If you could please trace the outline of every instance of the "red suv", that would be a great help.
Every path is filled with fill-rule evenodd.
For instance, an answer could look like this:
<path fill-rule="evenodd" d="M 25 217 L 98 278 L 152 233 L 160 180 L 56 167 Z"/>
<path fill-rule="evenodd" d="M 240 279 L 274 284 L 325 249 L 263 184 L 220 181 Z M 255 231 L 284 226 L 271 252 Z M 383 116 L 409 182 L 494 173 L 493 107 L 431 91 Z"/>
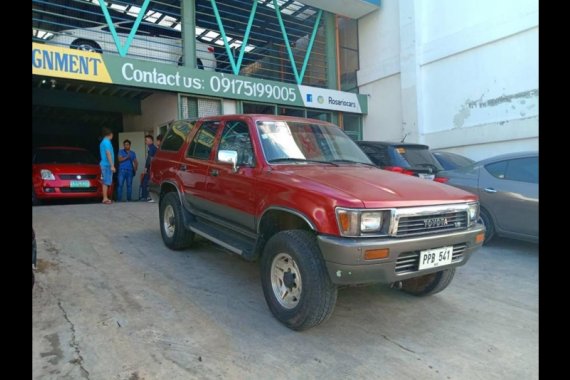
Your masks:
<path fill-rule="evenodd" d="M 73 198 L 102 198 L 101 173 L 99 163 L 91 153 L 85 149 L 73 147 L 57 147 L 44 147 L 37 149 L 32 159 L 32 200 L 35 204 L 43 200 Z"/>
<path fill-rule="evenodd" d="M 260 260 L 262 288 L 269 307 L 278 320 L 294 330 L 306 329 L 327 320 L 334 308 L 338 286 L 377 283 L 390 284 L 416 296 L 424 296 L 440 292 L 449 285 L 458 266 L 465 264 L 484 239 L 484 228 L 479 224 L 477 196 L 450 186 L 378 169 L 349 137 L 335 125 L 318 120 L 269 115 L 226 115 L 190 121 L 178 121 L 171 126 L 151 164 L 150 194 L 158 203 L 161 234 L 165 245 L 172 249 L 182 249 L 190 245 L 196 234 L 222 246 L 249 261 Z"/>

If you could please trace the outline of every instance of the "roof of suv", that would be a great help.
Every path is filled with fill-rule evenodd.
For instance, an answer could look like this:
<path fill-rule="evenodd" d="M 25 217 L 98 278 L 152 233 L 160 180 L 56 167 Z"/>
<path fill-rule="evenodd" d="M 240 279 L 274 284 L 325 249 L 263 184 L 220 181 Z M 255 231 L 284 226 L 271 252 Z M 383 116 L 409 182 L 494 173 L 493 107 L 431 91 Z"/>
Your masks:
<path fill-rule="evenodd" d="M 317 124 L 331 126 L 336 126 L 329 122 L 317 119 L 290 116 L 280 115 L 258 114 L 233 114 L 231 115 L 227 115 L 211 116 L 198 119 L 201 120 L 220 120 L 218 121 L 227 120 L 234 120 L 237 118 L 248 118 L 255 121 L 280 121 L 303 122 L 312 121 Z"/>

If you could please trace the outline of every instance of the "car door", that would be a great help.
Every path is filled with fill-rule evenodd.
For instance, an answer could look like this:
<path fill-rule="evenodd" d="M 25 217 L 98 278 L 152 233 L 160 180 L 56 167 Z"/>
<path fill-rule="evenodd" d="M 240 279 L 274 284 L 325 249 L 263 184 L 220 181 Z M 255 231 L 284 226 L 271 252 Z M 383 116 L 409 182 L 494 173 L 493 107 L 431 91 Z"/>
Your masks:
<path fill-rule="evenodd" d="M 178 172 L 179 179 L 183 186 L 184 196 L 191 208 L 195 211 L 199 211 L 203 212 L 207 210 L 207 194 L 206 183 L 210 161 L 212 157 L 215 140 L 216 135 L 221 124 L 219 121 L 205 121 L 199 126 L 192 139 L 182 159 Z"/>
<path fill-rule="evenodd" d="M 256 165 L 250 129 L 246 122 L 238 120 L 231 120 L 224 123 L 217 150 L 232 150 L 238 153 L 237 169 L 235 173 L 231 164 L 219 162 L 215 156 L 209 168 L 206 187 L 206 194 L 208 201 L 208 212 L 213 216 L 233 226 L 237 225 L 251 232 L 256 232 L 255 212 L 256 208 L 256 202 L 255 179 Z"/>
<path fill-rule="evenodd" d="M 482 168 L 479 180 L 479 193 L 481 204 L 491 212 L 495 220 L 498 230 L 503 233 L 538 237 L 538 156 L 504 160 L 499 162 L 487 164 Z"/>

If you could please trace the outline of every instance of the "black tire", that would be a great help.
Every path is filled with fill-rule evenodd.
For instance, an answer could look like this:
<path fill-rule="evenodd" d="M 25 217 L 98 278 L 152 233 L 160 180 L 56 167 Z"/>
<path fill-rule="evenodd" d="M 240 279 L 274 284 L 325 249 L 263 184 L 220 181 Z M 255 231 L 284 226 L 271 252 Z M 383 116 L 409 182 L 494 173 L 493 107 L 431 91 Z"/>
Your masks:
<path fill-rule="evenodd" d="M 417 277 L 402 281 L 402 290 L 415 296 L 426 296 L 438 293 L 444 290 L 451 282 L 455 273 L 455 268 L 452 268 L 441 271 Z"/>
<path fill-rule="evenodd" d="M 333 312 L 337 297 L 337 288 L 331 281 L 314 235 L 308 231 L 300 230 L 289 230 L 280 232 L 271 237 L 265 246 L 261 260 L 261 274 L 262 286 L 265 298 L 270 310 L 279 321 L 291 329 L 299 331 L 313 327 L 322 323 L 328 319 Z M 295 265 L 298 271 L 302 285 L 297 297 L 290 298 L 292 305 L 286 307 L 279 301 L 275 293 L 271 276 L 271 272 L 274 261 L 284 257 L 287 256 L 294 261 L 289 265 Z M 287 289 L 291 291 L 290 295 L 294 293 L 299 280 L 294 273 L 294 284 Z M 280 282 L 286 287 L 287 280 L 284 275 Z M 282 273 L 291 273 L 290 267 L 288 271 Z"/>
<path fill-rule="evenodd" d="M 75 49 L 85 51 L 89 51 L 99 53 L 103 52 L 102 51 L 101 47 L 95 42 L 90 40 L 83 39 L 74 40 L 70 47 L 71 49 Z"/>
<path fill-rule="evenodd" d="M 480 207 L 480 211 L 479 222 L 484 225 L 486 229 L 484 243 L 483 241 L 483 245 L 485 245 L 492 239 L 495 234 L 495 228 L 492 217 L 490 215 L 485 209 L 481 208 Z"/>
<path fill-rule="evenodd" d="M 177 193 L 173 192 L 169 192 L 164 196 L 160 202 L 159 212 L 160 226 L 162 238 L 167 247 L 173 250 L 180 250 L 190 246 L 194 237 L 194 233 L 186 229 L 183 222 L 182 207 Z M 168 228 L 165 224 L 165 212 L 168 224 Z"/>

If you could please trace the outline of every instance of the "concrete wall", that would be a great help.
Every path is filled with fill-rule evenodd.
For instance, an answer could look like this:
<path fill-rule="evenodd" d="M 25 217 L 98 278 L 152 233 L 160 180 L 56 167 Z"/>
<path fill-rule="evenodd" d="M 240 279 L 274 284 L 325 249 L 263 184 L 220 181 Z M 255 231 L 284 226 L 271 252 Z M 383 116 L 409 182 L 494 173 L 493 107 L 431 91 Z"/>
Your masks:
<path fill-rule="evenodd" d="M 155 93 L 144 99 L 141 103 L 142 115 L 129 115 L 125 114 L 123 117 L 123 126 L 125 132 L 142 131 L 155 131 L 157 127 L 174 120 L 178 119 L 178 103 L 177 94 L 169 93 Z"/>
<path fill-rule="evenodd" d="M 538 149 L 538 0 L 506 0 L 499 2 L 491 0 L 383 0 L 380 10 L 359 19 L 360 68 L 358 79 L 360 93 L 369 94 L 369 114 L 364 119 L 363 138 L 399 140 L 407 133 L 406 141 L 426 143 L 432 147 L 461 153 L 475 159 L 508 152 L 533 149 Z"/>

